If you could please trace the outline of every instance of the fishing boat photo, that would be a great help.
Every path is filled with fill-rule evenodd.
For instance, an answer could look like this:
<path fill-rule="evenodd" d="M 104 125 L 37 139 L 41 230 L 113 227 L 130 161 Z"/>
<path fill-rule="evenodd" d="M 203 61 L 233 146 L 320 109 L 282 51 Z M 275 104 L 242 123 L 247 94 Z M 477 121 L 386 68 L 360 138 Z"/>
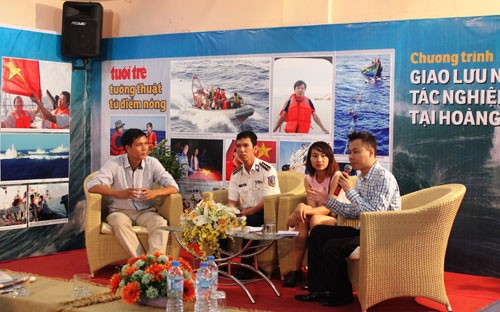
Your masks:
<path fill-rule="evenodd" d="M 365 78 L 365 82 L 373 82 L 371 83 L 381 80 L 386 80 L 384 79 L 386 78 L 382 77 L 382 72 L 383 68 L 381 63 L 380 58 L 373 59 L 371 64 L 361 69 L 362 74 Z"/>

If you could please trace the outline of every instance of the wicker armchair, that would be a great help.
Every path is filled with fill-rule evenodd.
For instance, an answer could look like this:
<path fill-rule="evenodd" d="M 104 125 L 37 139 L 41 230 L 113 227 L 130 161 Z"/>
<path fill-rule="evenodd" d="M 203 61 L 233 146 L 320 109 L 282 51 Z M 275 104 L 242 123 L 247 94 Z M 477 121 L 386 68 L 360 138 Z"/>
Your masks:
<path fill-rule="evenodd" d="M 280 171 L 278 174 L 278 181 L 280 188 L 281 194 L 271 195 L 264 197 L 264 222 L 275 222 L 277 225 L 279 206 L 281 198 L 292 195 L 305 193 L 304 180 L 305 174 L 292 171 Z M 264 270 L 269 276 L 277 268 L 278 262 L 277 253 L 278 255 L 276 244 L 257 256 L 260 269 Z M 218 203 L 227 203 L 228 197 L 228 189 L 202 193 L 202 198 L 207 199 L 211 194 L 213 200 Z"/>
<path fill-rule="evenodd" d="M 118 242 L 111 231 L 111 226 L 104 221 L 106 212 L 105 198 L 98 194 L 88 193 L 87 184 L 93 177 L 96 173 L 92 173 L 84 180 L 84 189 L 86 197 L 86 207 L 85 236 L 87 256 L 91 274 L 109 264 L 130 258 L 127 253 Z M 180 194 L 173 194 L 168 196 L 162 196 L 155 199 L 155 206 L 158 210 L 158 213 L 168 220 L 170 225 L 174 226 L 179 225 L 182 212 L 182 198 Z M 178 259 L 180 252 L 180 246 L 170 232 L 166 253 Z M 134 230 L 137 234 L 141 242 L 146 249 L 148 248 L 148 232 L 144 227 L 134 226 Z"/>
<path fill-rule="evenodd" d="M 296 208 L 299 203 L 307 203 L 306 194 L 301 194 L 299 195 L 285 196 L 280 198 L 279 201 L 278 218 L 276 223 L 278 231 L 288 230 L 287 221 L 288 223 L 288 218 Z M 293 270 L 293 239 L 289 238 L 278 240 L 278 251 L 280 274 L 282 280 L 291 271 Z M 351 184 L 355 185 L 358 176 L 350 176 Z M 303 262 L 303 266 L 307 266 L 307 252 Z M 351 226 L 358 222 L 358 221 L 343 225 Z"/>
<path fill-rule="evenodd" d="M 402 210 L 395 212 L 369 212 L 360 214 L 361 230 L 359 254 L 359 259 L 354 259 L 352 254 L 348 260 L 349 278 L 357 291 L 359 300 L 363 311 L 378 303 L 391 298 L 400 297 L 425 297 L 445 305 L 450 312 L 451 308 L 444 286 L 444 262 L 448 239 L 456 214 L 466 191 L 466 186 L 459 184 L 448 184 L 428 188 L 402 196 Z"/>

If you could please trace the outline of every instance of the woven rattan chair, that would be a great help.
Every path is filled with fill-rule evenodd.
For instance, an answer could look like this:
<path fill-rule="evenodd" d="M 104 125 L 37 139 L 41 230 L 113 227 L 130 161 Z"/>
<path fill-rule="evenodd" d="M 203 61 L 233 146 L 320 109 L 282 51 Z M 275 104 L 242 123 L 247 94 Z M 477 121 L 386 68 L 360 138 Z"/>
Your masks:
<path fill-rule="evenodd" d="M 456 214 L 466 191 L 465 186 L 460 184 L 448 184 L 428 188 L 402 196 L 402 210 L 394 212 L 372 212 L 362 213 L 360 220 L 361 230 L 359 254 L 359 259 L 351 255 L 348 260 L 349 278 L 357 291 L 359 300 L 363 311 L 378 303 L 391 298 L 402 297 L 425 297 L 447 306 L 448 311 L 452 310 L 445 290 L 444 279 L 444 262 L 448 239 Z M 345 221 L 339 220 L 340 224 Z"/>
<path fill-rule="evenodd" d="M 305 174 L 293 171 L 282 171 L 278 173 L 278 181 L 280 188 L 281 194 L 271 195 L 264 197 L 264 222 L 273 222 L 277 223 L 279 204 L 281 198 L 292 195 L 305 193 L 304 180 Z M 258 256 L 258 262 L 259 268 L 265 271 L 269 276 L 276 269 L 278 264 L 277 247 L 275 244 Z M 227 203 L 228 197 L 228 189 L 209 192 L 203 192 L 201 197 L 205 199 L 212 195 L 213 200 L 218 203 Z"/>
<path fill-rule="evenodd" d="M 85 180 L 84 185 L 84 189 L 86 197 L 86 213 L 85 232 L 86 250 L 91 274 L 111 263 L 127 259 L 130 257 L 116 239 L 112 233 L 111 226 L 104 221 L 106 212 L 105 201 L 101 195 L 88 192 L 87 184 L 96 173 L 91 173 Z M 160 196 L 155 199 L 155 206 L 158 210 L 158 213 L 168 220 L 170 225 L 174 226 L 179 225 L 182 212 L 182 198 L 180 194 L 173 194 L 168 196 Z M 178 259 L 180 251 L 180 246 L 174 238 L 172 233 L 170 233 L 166 253 Z M 148 231 L 143 227 L 135 226 L 133 227 L 146 251 L 148 247 Z"/>
<path fill-rule="evenodd" d="M 276 224 L 279 231 L 288 230 L 287 221 L 288 223 L 288 218 L 296 208 L 299 203 L 307 203 L 307 198 L 305 194 L 299 194 L 301 195 L 284 196 L 279 199 L 278 219 Z M 278 240 L 278 253 L 280 273 L 282 280 L 293 268 L 294 263 L 293 256 L 293 239 L 289 238 Z M 355 185 L 358 176 L 351 176 L 350 178 L 352 185 Z M 303 266 L 307 266 L 307 251 L 303 261 Z M 347 226 L 355 224 L 357 226 L 358 220 L 354 222 L 350 222 Z"/>

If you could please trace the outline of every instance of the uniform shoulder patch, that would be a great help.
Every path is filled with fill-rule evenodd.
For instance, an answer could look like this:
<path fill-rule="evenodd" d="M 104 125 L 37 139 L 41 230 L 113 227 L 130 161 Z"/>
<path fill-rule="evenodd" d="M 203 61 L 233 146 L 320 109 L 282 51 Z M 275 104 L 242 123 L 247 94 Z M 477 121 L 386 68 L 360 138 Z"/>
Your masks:
<path fill-rule="evenodd" d="M 232 171 L 232 175 L 236 174 L 237 173 L 243 169 L 243 166 L 241 166 Z"/>
<path fill-rule="evenodd" d="M 268 164 L 262 161 L 258 164 L 267 171 L 269 171 L 271 168 L 272 167 Z"/>

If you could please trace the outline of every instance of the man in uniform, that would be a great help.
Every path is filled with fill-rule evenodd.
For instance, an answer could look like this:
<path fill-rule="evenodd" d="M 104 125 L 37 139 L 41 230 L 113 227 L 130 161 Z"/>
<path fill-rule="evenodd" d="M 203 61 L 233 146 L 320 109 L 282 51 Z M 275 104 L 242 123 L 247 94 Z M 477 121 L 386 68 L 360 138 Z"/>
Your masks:
<path fill-rule="evenodd" d="M 261 226 L 264 222 L 264 213 L 263 209 L 264 203 L 263 199 L 265 195 L 280 194 L 280 190 L 277 178 L 277 173 L 274 167 L 265 161 L 256 158 L 255 154 L 257 146 L 257 135 L 251 131 L 242 131 L 237 135 L 236 142 L 236 151 L 238 156 L 243 163 L 231 173 L 228 194 L 228 206 L 237 207 L 241 197 L 241 205 L 240 207 L 242 216 L 246 216 L 246 223 L 250 226 Z M 248 278 L 249 272 L 241 270 L 238 278 L 243 279 Z M 242 263 L 252 265 L 252 258 L 242 258 Z"/>

